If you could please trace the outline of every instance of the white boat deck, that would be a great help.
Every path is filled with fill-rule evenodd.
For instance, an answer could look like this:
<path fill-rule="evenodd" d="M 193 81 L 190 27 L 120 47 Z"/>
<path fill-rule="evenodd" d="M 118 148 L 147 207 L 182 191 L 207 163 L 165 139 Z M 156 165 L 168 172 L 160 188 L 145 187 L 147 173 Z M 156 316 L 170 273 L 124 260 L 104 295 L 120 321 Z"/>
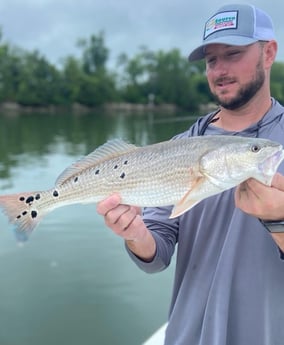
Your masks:
<path fill-rule="evenodd" d="M 167 326 L 167 322 L 166 324 L 162 325 L 150 338 L 145 341 L 142 345 L 163 345 L 164 343 L 165 335 L 165 331 Z"/>

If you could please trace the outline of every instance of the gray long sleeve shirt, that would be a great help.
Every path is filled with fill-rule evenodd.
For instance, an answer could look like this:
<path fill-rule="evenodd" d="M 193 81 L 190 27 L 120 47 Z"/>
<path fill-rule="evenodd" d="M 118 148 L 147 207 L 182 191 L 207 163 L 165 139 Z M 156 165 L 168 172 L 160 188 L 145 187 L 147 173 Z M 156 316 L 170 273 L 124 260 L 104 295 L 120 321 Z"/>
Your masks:
<path fill-rule="evenodd" d="M 284 262 L 281 258 L 279 249 L 269 233 L 257 219 L 244 213 L 234 206 L 234 189 L 206 199 L 178 218 L 168 219 L 172 207 L 156 208 L 145 208 L 144 213 L 144 221 L 156 240 L 157 246 L 156 256 L 151 263 L 145 263 L 130 252 L 128 253 L 140 268 L 149 273 L 161 271 L 169 265 L 174 252 L 177 247 L 176 268 L 172 298 L 166 335 L 165 345 L 284 345 Z M 227 132 L 208 123 L 211 114 L 199 119 L 189 130 L 179 135 L 179 137 L 215 134 L 221 135 L 225 134 L 268 138 L 284 144 L 284 108 L 273 99 L 273 106 L 260 122 L 239 133 Z M 284 163 L 278 169 L 284 175 Z"/>

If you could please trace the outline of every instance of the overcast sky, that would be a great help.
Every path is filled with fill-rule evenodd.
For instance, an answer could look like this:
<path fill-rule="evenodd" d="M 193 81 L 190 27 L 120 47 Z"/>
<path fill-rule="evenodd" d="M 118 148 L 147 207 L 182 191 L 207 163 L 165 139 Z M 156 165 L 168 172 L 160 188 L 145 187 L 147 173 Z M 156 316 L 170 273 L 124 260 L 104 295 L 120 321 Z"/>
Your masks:
<path fill-rule="evenodd" d="M 156 51 L 160 49 L 167 51 L 173 48 L 178 48 L 184 56 L 201 43 L 204 22 L 222 5 L 236 2 L 243 3 L 247 2 L 240 0 L 233 1 L 215 0 L 138 0 L 54 0 L 1 0 L 0 5 L 0 24 L 3 34 L 3 40 L 30 51 L 37 50 L 51 62 L 58 64 L 61 59 L 69 55 L 78 55 L 79 53 L 76 43 L 79 38 L 88 38 L 93 34 L 97 34 L 102 30 L 105 34 L 105 42 L 110 51 L 110 62 L 115 62 L 118 55 L 123 52 L 131 56 L 137 53 L 141 45 L 145 45 L 150 49 Z M 256 5 L 269 13 L 273 20 L 279 45 L 277 60 L 284 62 L 284 23 L 283 16 L 284 4 L 283 0 L 251 0 L 250 3 Z"/>

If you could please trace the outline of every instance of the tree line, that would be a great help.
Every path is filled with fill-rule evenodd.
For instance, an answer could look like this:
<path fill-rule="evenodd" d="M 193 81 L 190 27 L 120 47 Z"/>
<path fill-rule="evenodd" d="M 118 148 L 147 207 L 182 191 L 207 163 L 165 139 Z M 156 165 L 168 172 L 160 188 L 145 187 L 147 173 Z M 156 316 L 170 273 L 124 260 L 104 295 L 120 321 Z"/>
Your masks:
<path fill-rule="evenodd" d="M 115 70 L 108 68 L 108 63 L 110 51 L 105 44 L 104 31 L 92 36 L 87 39 L 79 39 L 77 43 L 81 53 L 79 57 L 67 56 L 62 59 L 62 66 L 58 67 L 51 63 L 37 51 L 30 52 L 4 42 L 2 32 L 0 32 L 0 103 L 7 102 L 15 102 L 24 106 L 67 106 L 77 103 L 90 107 L 98 107 L 111 102 L 122 102 L 147 104 L 150 102 L 158 105 L 165 103 L 175 104 L 183 110 L 196 111 L 201 104 L 206 104 L 213 101 L 207 83 L 205 73 L 205 66 L 203 61 L 191 63 L 181 53 L 178 49 L 153 51 L 142 46 L 132 58 L 123 53 L 118 56 Z M 284 104 L 284 64 L 280 62 L 275 62 L 271 76 L 271 94 Z"/>

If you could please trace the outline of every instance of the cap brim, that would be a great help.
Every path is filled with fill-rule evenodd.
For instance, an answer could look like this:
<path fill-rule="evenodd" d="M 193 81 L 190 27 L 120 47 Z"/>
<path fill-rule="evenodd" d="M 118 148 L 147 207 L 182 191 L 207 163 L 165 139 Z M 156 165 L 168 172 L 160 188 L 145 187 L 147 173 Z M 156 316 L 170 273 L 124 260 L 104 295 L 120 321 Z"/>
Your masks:
<path fill-rule="evenodd" d="M 259 40 L 241 36 L 231 36 L 221 37 L 213 39 L 205 43 L 194 50 L 192 51 L 188 57 L 189 62 L 190 61 L 195 61 L 203 59 L 205 56 L 204 52 L 204 48 L 208 45 L 213 44 L 223 44 L 235 46 L 245 46 L 256 42 Z"/>

